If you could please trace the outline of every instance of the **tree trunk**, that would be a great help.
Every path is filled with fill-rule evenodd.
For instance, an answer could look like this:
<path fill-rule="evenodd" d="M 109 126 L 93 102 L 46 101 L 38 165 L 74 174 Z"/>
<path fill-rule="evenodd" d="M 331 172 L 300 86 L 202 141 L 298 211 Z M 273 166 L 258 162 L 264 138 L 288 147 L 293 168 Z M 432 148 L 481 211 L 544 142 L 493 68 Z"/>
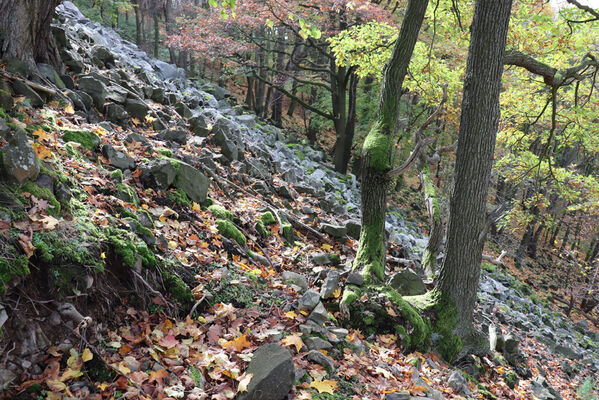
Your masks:
<path fill-rule="evenodd" d="M 172 0 L 166 0 L 164 4 L 164 13 L 166 30 L 167 34 L 171 34 L 173 30 L 173 19 Z M 171 64 L 176 64 L 177 58 L 174 50 L 170 45 L 168 48 L 170 60 Z M 180 67 L 184 66 L 179 65 Z"/>
<path fill-rule="evenodd" d="M 38 62 L 48 63 L 58 68 L 60 64 L 60 57 L 52 37 L 50 24 L 54 14 L 54 10 L 61 0 L 0 0 L 0 59 L 19 59 L 33 65 Z"/>
<path fill-rule="evenodd" d="M 141 46 L 142 25 L 141 12 L 139 8 L 139 4 L 136 0 L 133 4 L 134 9 L 135 13 L 135 20 L 136 26 L 135 41 L 137 46 Z"/>
<path fill-rule="evenodd" d="M 349 87 L 345 88 L 345 82 L 341 82 L 344 85 L 343 90 L 338 89 L 338 96 L 343 96 L 343 101 L 338 105 L 344 109 L 339 108 L 340 113 L 337 113 L 334 108 L 334 115 L 338 116 L 339 122 L 336 121 L 335 125 L 337 133 L 337 139 L 334 150 L 334 166 L 336 171 L 344 174 L 346 173 L 351 155 L 351 148 L 355 131 L 356 89 L 357 91 L 358 76 L 352 72 L 350 73 Z M 348 98 L 346 103 L 345 97 Z M 347 106 L 347 113 L 345 110 Z M 346 91 L 348 94 L 346 97 Z"/>
<path fill-rule="evenodd" d="M 433 278 L 435 274 L 436 260 L 443 238 L 443 226 L 437 193 L 437 189 L 432 179 L 429 165 L 423 159 L 423 166 L 419 175 L 420 182 L 424 189 L 424 198 L 428 216 L 430 229 L 428 242 L 422 257 L 422 268 L 428 278 Z"/>
<path fill-rule="evenodd" d="M 271 117 L 275 126 L 282 128 L 283 100 L 283 93 L 277 89 L 273 87 L 271 106 Z M 278 30 L 276 42 L 276 53 L 277 53 L 274 67 L 275 71 L 282 71 L 285 69 L 284 62 L 285 40 L 285 27 L 278 27 Z M 284 87 L 286 80 L 285 74 L 275 72 L 274 80 L 274 84 L 281 87 Z"/>
<path fill-rule="evenodd" d="M 337 67 L 334 59 L 330 59 L 331 97 L 332 108 L 334 119 L 333 121 L 336 135 L 336 141 L 334 147 L 333 161 L 334 167 L 337 172 L 345 173 L 345 170 L 342 171 L 343 165 L 343 156 L 346 138 L 345 137 L 347 120 L 346 116 L 347 108 L 347 84 L 345 83 L 347 71 L 346 67 Z"/>
<path fill-rule="evenodd" d="M 153 19 L 154 23 L 154 48 L 153 50 L 154 54 L 154 58 L 158 58 L 159 56 L 159 44 L 160 40 L 159 19 L 158 13 L 154 13 Z"/>
<path fill-rule="evenodd" d="M 446 253 L 439 275 L 439 290 L 454 303 L 457 313 L 454 334 L 461 338 L 466 351 L 478 351 L 487 349 L 486 340 L 480 340 L 473 324 L 473 312 L 476 301 L 483 247 L 487 231 L 486 203 L 500 112 L 499 97 L 507 33 L 512 0 L 476 0 L 474 13 L 464 86 L 462 108 L 452 194 L 450 201 Z"/>

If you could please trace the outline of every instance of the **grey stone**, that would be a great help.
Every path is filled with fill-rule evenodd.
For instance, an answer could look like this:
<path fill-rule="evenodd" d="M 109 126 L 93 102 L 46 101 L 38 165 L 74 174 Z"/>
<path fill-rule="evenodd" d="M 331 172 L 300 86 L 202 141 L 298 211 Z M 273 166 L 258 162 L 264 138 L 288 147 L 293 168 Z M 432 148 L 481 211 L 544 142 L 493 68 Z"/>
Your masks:
<path fill-rule="evenodd" d="M 308 337 L 303 339 L 303 340 L 305 344 L 308 348 L 310 350 L 327 350 L 332 348 L 332 346 L 329 342 L 318 337 Z"/>
<path fill-rule="evenodd" d="M 181 117 L 186 118 L 191 118 L 193 115 L 192 111 L 189 108 L 184 102 L 178 102 L 175 106 L 176 111 Z"/>
<path fill-rule="evenodd" d="M 211 131 L 211 124 L 206 116 L 202 114 L 191 117 L 188 121 L 190 127 L 194 134 L 199 136 L 204 137 L 209 135 Z"/>
<path fill-rule="evenodd" d="M 125 108 L 132 118 L 136 118 L 143 122 L 143 121 L 146 116 L 148 112 L 148 107 L 142 100 L 128 98 L 125 102 Z"/>
<path fill-rule="evenodd" d="M 0 391 L 2 391 L 8 389 L 12 382 L 16 380 L 17 376 L 15 373 L 10 370 L 4 368 L 0 368 Z"/>
<path fill-rule="evenodd" d="M 130 169 L 131 170 L 135 169 L 135 163 L 134 159 L 128 156 L 124 153 L 115 149 L 112 145 L 107 144 L 102 147 L 102 152 L 108 159 L 111 165 L 119 169 L 124 170 Z"/>
<path fill-rule="evenodd" d="M 320 301 L 315 308 L 312 311 L 308 317 L 309 320 L 312 321 L 319 326 L 323 326 L 325 323 L 329 321 L 329 316 L 328 312 L 324 306 Z"/>
<path fill-rule="evenodd" d="M 345 283 L 348 284 L 352 284 L 358 286 L 362 286 L 364 282 L 364 276 L 359 273 L 353 272 L 348 275 L 348 276 Z"/>
<path fill-rule="evenodd" d="M 41 107 L 44 105 L 44 101 L 41 96 L 26 84 L 19 80 L 13 80 L 13 87 L 15 94 L 22 95 L 26 97 L 26 98 L 30 100 L 32 106 L 37 107 Z"/>
<path fill-rule="evenodd" d="M 12 130 L 4 120 L 5 119 L 0 118 L 0 137 L 3 138 L 8 139 Z"/>
<path fill-rule="evenodd" d="M 174 142 L 179 144 L 184 145 L 187 143 L 187 137 L 188 133 L 186 130 L 182 129 L 178 129 L 174 129 L 166 130 L 164 133 L 164 137 L 166 140 Z"/>
<path fill-rule="evenodd" d="M 210 183 L 207 177 L 201 172 L 190 165 L 183 162 L 179 162 L 178 172 L 176 180 L 174 183 L 176 187 L 184 191 L 191 200 L 199 204 L 205 201 Z"/>
<path fill-rule="evenodd" d="M 318 252 L 320 253 L 312 253 L 310 256 L 311 262 L 315 264 L 316 265 L 326 265 L 331 264 L 331 260 L 328 253 L 322 253 Z"/>
<path fill-rule="evenodd" d="M 311 289 L 306 291 L 300 299 L 298 303 L 298 307 L 300 310 L 311 311 L 317 306 L 320 301 L 320 294 Z"/>
<path fill-rule="evenodd" d="M 177 170 L 175 166 L 168 160 L 161 159 L 163 160 L 154 160 L 149 163 L 148 166 L 155 181 L 158 185 L 158 187 L 164 190 L 168 188 L 173 183 L 175 179 L 177 174 Z"/>
<path fill-rule="evenodd" d="M 409 391 L 396 391 L 398 392 L 388 393 L 385 396 L 385 400 L 408 400 L 412 399 L 412 398 Z"/>
<path fill-rule="evenodd" d="M 43 77 L 47 79 L 61 89 L 65 89 L 66 87 L 65 83 L 62 80 L 54 68 L 50 64 L 38 63 L 37 66 L 40 73 Z"/>
<path fill-rule="evenodd" d="M 291 271 L 284 271 L 282 275 L 284 282 L 293 284 L 301 288 L 302 292 L 304 292 L 308 290 L 308 284 L 307 280 L 305 276 L 295 272 Z"/>
<path fill-rule="evenodd" d="M 217 100 L 223 100 L 227 97 L 229 97 L 229 94 L 227 90 L 220 87 L 216 85 L 210 84 L 205 84 L 201 86 L 201 90 L 210 94 Z"/>
<path fill-rule="evenodd" d="M 125 120 L 128 116 L 128 114 L 122 106 L 118 104 L 114 103 L 110 103 L 105 106 L 105 114 L 107 119 L 115 123 L 119 123 Z"/>
<path fill-rule="evenodd" d="M 236 119 L 238 123 L 247 127 L 250 128 L 255 124 L 256 116 L 252 114 L 245 114 L 243 115 L 237 116 Z"/>
<path fill-rule="evenodd" d="M 312 350 L 307 353 L 306 358 L 310 361 L 314 362 L 322 366 L 330 372 L 335 372 L 335 367 L 332 359 L 320 352 L 316 350 Z"/>
<path fill-rule="evenodd" d="M 351 219 L 344 222 L 344 225 L 346 229 L 347 233 L 347 235 L 353 238 L 354 239 L 358 240 L 360 235 L 361 229 L 361 225 L 360 221 Z"/>
<path fill-rule="evenodd" d="M 327 276 L 322 286 L 320 294 L 322 299 L 329 299 L 334 297 L 334 292 L 339 289 L 340 275 L 338 271 L 330 271 Z"/>
<path fill-rule="evenodd" d="M 9 92 L 0 89 L 0 108 L 2 108 L 6 111 L 10 112 L 12 110 L 14 103 L 13 99 Z"/>
<path fill-rule="evenodd" d="M 519 347 L 519 342 L 513 335 L 509 334 L 507 334 L 504 339 L 503 343 L 503 347 L 504 353 L 510 354 L 514 354 L 518 352 L 519 350 L 518 345 Z"/>
<path fill-rule="evenodd" d="M 542 400 L 561 400 L 562 398 L 556 390 L 551 387 L 543 376 L 537 375 L 531 382 L 531 386 L 533 394 L 537 399 Z"/>
<path fill-rule="evenodd" d="M 39 173 L 40 167 L 35 153 L 32 147 L 29 143 L 27 135 L 20 129 L 13 136 L 8 139 L 8 144 L 2 147 L 1 151 L 3 155 L 2 160 L 5 172 L 19 183 L 22 183 L 28 180 L 35 180 Z"/>
<path fill-rule="evenodd" d="M 395 289 L 399 294 L 407 296 L 418 295 L 426 293 L 427 290 L 421 277 L 410 269 L 405 269 L 393 275 L 388 284 Z"/>
<path fill-rule="evenodd" d="M 12 73 L 20 75 L 28 79 L 31 75 L 31 66 L 28 62 L 16 59 L 7 59 L 2 61 L 6 64 L 6 70 Z"/>
<path fill-rule="evenodd" d="M 341 239 L 345 237 L 347 233 L 345 226 L 329 224 L 327 223 L 322 223 L 320 226 L 320 230 L 323 232 L 328 234 L 333 237 L 337 239 Z"/>
<path fill-rule="evenodd" d="M 94 104 L 98 109 L 102 109 L 105 101 L 108 94 L 108 90 L 106 86 L 100 80 L 95 77 L 89 76 L 82 76 L 78 81 L 79 89 L 84 92 L 88 94 L 93 100 Z"/>
<path fill-rule="evenodd" d="M 288 350 L 277 344 L 272 343 L 260 347 L 255 351 L 246 373 L 253 375 L 247 388 L 247 392 L 243 392 L 238 396 L 238 400 L 280 400 L 287 397 L 293 386 L 295 378 L 295 369 L 291 355 Z"/>
<path fill-rule="evenodd" d="M 448 385 L 454 389 L 459 393 L 469 395 L 471 392 L 466 379 L 461 372 L 456 370 L 452 372 L 447 382 Z"/>
<path fill-rule="evenodd" d="M 91 50 L 91 56 L 102 62 L 102 64 L 114 64 L 115 62 L 114 56 L 108 48 L 104 46 L 100 45 L 95 45 Z"/>
<path fill-rule="evenodd" d="M 581 354 L 572 348 L 568 346 L 564 345 L 557 345 L 554 350 L 557 354 L 570 359 L 574 360 L 578 360 L 582 359 L 582 354 Z"/>

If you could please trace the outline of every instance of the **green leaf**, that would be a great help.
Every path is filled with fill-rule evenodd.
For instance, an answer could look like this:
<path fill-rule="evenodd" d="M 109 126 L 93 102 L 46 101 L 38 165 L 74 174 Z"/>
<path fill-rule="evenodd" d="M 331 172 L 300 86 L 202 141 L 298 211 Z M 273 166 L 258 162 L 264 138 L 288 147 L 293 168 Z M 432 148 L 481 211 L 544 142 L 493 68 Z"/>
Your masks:
<path fill-rule="evenodd" d="M 316 39 L 320 39 L 322 34 L 320 30 L 314 26 L 312 26 L 310 31 L 310 35 L 314 38 Z"/>
<path fill-rule="evenodd" d="M 268 18 L 266 21 L 266 26 L 270 28 L 273 28 L 274 26 L 274 22 L 270 19 Z"/>
<path fill-rule="evenodd" d="M 214 8 L 218 7 L 218 3 L 217 0 L 209 0 L 209 5 Z"/>

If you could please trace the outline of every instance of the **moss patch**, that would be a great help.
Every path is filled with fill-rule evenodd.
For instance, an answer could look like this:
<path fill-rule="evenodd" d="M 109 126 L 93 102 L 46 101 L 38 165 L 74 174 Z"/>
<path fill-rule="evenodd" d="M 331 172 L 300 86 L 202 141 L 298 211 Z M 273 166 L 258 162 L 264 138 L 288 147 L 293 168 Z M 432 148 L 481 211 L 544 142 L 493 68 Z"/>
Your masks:
<path fill-rule="evenodd" d="M 0 295 L 4 294 L 6 290 L 6 286 L 9 282 L 18 277 L 22 277 L 26 276 L 30 273 L 28 260 L 26 256 L 20 254 L 14 246 L 4 243 L 0 243 Z"/>
<path fill-rule="evenodd" d="M 218 231 L 221 235 L 229 239 L 234 240 L 241 246 L 245 246 L 247 242 L 246 238 L 243 234 L 230 220 L 219 219 L 215 222 L 217 223 Z"/>
<path fill-rule="evenodd" d="M 264 237 L 268 237 L 270 235 L 270 231 L 266 229 L 265 225 L 264 224 L 261 219 L 260 219 L 256 221 L 256 230 L 260 236 Z"/>
<path fill-rule="evenodd" d="M 392 144 L 391 135 L 383 133 L 383 125 L 380 121 L 376 124 L 375 124 L 365 139 L 362 150 L 363 157 L 369 157 L 369 167 L 379 171 L 387 171 L 390 167 L 390 151 Z"/>
<path fill-rule="evenodd" d="M 217 219 L 224 219 L 228 220 L 233 221 L 234 217 L 233 213 L 221 206 L 216 204 L 214 204 L 208 207 L 208 208 Z"/>
<path fill-rule="evenodd" d="M 273 224 L 277 222 L 277 220 L 273 214 L 272 212 L 268 211 L 266 212 L 265 212 L 261 215 L 261 219 L 265 226 L 266 225 Z"/>
<path fill-rule="evenodd" d="M 117 190 L 116 197 L 126 202 L 131 203 L 137 206 L 139 200 L 137 194 L 134 189 L 130 186 L 126 184 L 122 183 L 116 183 Z"/>
<path fill-rule="evenodd" d="M 95 133 L 90 131 L 82 130 L 62 130 L 62 137 L 65 142 L 73 141 L 80 144 L 84 147 L 92 151 L 96 149 L 100 144 L 100 140 L 99 136 Z"/>
<path fill-rule="evenodd" d="M 120 183 L 123 179 L 123 175 L 122 170 L 118 169 L 114 169 L 110 174 L 110 178 Z"/>
<path fill-rule="evenodd" d="M 127 267 L 133 267 L 140 258 L 143 266 L 152 267 L 156 265 L 156 258 L 145 243 L 135 236 L 122 229 L 114 228 L 109 228 L 106 233 L 107 239 L 112 246 L 114 251 L 119 257 L 122 263 Z"/>
<path fill-rule="evenodd" d="M 48 201 L 50 208 L 49 206 L 47 210 L 48 214 L 55 216 L 59 216 L 61 209 L 61 205 L 54 195 L 49 189 L 41 187 L 32 182 L 25 182 L 21 187 L 21 191 L 29 193 L 39 199 L 42 199 Z"/>
<path fill-rule="evenodd" d="M 184 191 L 180 189 L 173 189 L 175 190 L 171 190 L 167 193 L 167 197 L 173 201 L 178 207 L 182 207 L 189 206 L 193 203 L 192 202 Z"/>

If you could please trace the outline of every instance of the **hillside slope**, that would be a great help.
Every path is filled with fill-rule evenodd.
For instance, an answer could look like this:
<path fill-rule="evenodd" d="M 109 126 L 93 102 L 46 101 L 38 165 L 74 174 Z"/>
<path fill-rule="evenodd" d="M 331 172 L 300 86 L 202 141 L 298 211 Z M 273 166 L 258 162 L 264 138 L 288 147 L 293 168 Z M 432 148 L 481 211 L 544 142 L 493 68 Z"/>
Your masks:
<path fill-rule="evenodd" d="M 398 332 L 370 332 L 367 321 L 338 322 L 337 302 L 344 284 L 360 280 L 348 270 L 356 250 L 359 231 L 359 184 L 354 176 L 337 174 L 325 163 L 325 156 L 232 103 L 225 89 L 198 80 L 189 82 L 181 69 L 151 58 L 112 31 L 88 20 L 68 1 L 59 7 L 54 30 L 67 70 L 58 72 L 39 64 L 39 73 L 18 62 L 6 61 L 0 73 L 0 128 L 3 175 L 0 184 L 0 328 L 0 387 L 5 398 L 250 398 L 260 390 L 262 398 L 335 399 L 486 398 L 575 399 L 577 391 L 592 390 L 599 367 L 599 334 L 582 323 L 575 326 L 540 303 L 525 284 L 489 265 L 482 274 L 476 319 L 483 328 L 495 332 L 495 350 L 487 357 L 461 359 L 452 368 L 432 354 L 403 354 Z M 391 208 L 387 223 L 389 239 L 389 274 L 403 294 L 417 294 L 428 289 L 420 276 L 418 259 L 427 239 L 402 217 L 402 210 Z"/>

